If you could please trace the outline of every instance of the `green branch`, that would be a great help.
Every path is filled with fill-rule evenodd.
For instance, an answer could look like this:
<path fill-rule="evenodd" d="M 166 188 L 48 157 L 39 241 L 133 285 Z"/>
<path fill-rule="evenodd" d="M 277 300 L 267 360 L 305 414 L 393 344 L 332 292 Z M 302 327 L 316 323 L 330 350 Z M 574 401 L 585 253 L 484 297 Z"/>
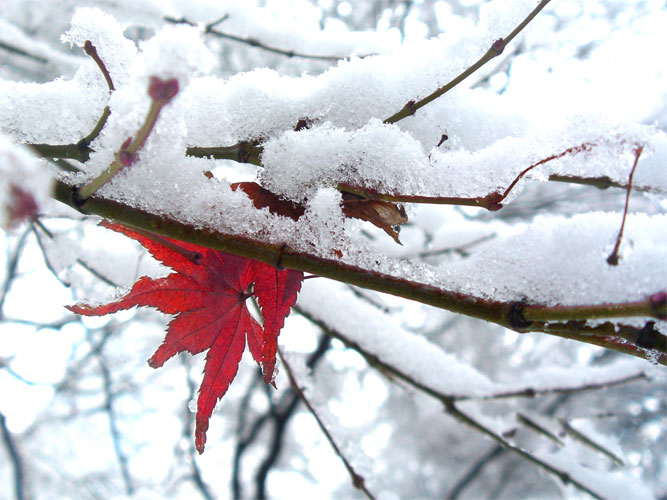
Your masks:
<path fill-rule="evenodd" d="M 538 331 L 598 345 L 644 358 L 656 359 L 663 364 L 667 364 L 667 357 L 659 342 L 654 342 L 652 333 L 641 335 L 645 329 L 635 328 L 635 339 L 642 339 L 641 345 L 632 344 L 626 339 L 632 334 L 629 330 L 621 342 L 614 335 L 610 322 L 608 326 L 589 327 L 579 320 L 582 316 L 581 310 L 574 308 L 566 308 L 564 313 L 559 312 L 560 306 L 527 305 L 519 302 L 504 302 L 482 298 L 361 268 L 335 260 L 293 250 L 284 245 L 268 243 L 241 235 L 226 234 L 193 226 L 161 215 L 157 215 L 94 195 L 82 203 L 76 196 L 74 187 L 60 182 L 56 184 L 55 198 L 87 214 L 94 214 L 130 227 L 265 262 L 271 265 L 295 269 L 361 287 L 402 297 L 461 314 L 495 323 L 520 332 Z M 623 317 L 635 316 L 661 318 L 661 305 L 641 306 L 634 302 L 626 304 L 603 304 L 583 307 L 594 312 L 596 318 L 605 317 L 604 310 L 611 317 L 618 317 L 623 310 Z M 662 297 L 661 292 L 646 300 L 650 305 L 655 302 L 654 297 Z M 561 322 L 555 322 L 554 317 Z"/>

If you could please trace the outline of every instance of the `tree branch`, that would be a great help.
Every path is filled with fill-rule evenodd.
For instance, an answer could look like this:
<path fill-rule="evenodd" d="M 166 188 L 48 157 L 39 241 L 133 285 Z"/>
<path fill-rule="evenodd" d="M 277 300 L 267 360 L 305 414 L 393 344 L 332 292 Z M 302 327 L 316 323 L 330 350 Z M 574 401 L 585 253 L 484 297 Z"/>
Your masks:
<path fill-rule="evenodd" d="M 352 465 L 347 459 L 339 447 L 331 434 L 313 406 L 308 399 L 302 389 L 298 384 L 296 380 L 289 364 L 282 355 L 281 351 L 278 351 L 291 385 L 316 421 L 322 432 L 336 454 L 342 461 L 352 480 L 352 483 L 355 488 L 361 491 L 371 500 L 375 499 L 374 495 L 366 488 L 364 478 L 355 471 Z"/>
<path fill-rule="evenodd" d="M 551 0 L 542 0 L 511 33 L 504 38 L 497 39 L 482 57 L 471 66 L 445 85 L 441 87 L 422 99 L 417 101 L 409 101 L 403 108 L 393 115 L 385 119 L 383 123 L 395 123 L 407 117 L 415 114 L 417 110 L 443 95 L 455 87 L 491 60 L 500 55 L 504 49 L 532 20 Z"/>
<path fill-rule="evenodd" d="M 0 294 L 0 320 L 4 319 L 4 304 L 10 288 L 16 276 L 17 268 L 28 236 L 31 228 L 27 227 L 19 239 L 13 252 L 7 263 L 7 267 L 5 279 Z"/>
<path fill-rule="evenodd" d="M 220 38 L 237 42 L 253 47 L 259 48 L 269 52 L 285 56 L 289 58 L 298 58 L 336 62 L 337 61 L 348 58 L 350 56 L 340 56 L 318 55 L 301 53 L 293 50 L 288 50 L 270 46 L 254 38 L 247 37 L 242 37 L 218 30 L 213 28 L 229 16 L 224 16 L 217 21 L 207 24 L 204 33 L 213 35 Z M 179 18 L 175 18 L 170 16 L 165 16 L 164 20 L 170 23 L 179 24 L 187 24 L 191 26 L 197 25 L 183 17 Z M 366 55 L 358 57 L 368 57 Z"/>
<path fill-rule="evenodd" d="M 111 373 L 107 365 L 101 349 L 94 354 L 99 364 L 102 375 L 105 398 L 104 406 L 104 410 L 107 414 L 110 432 L 114 449 L 118 462 L 127 495 L 132 496 L 135 491 L 129 469 L 128 458 L 122 449 L 121 440 L 121 434 L 117 424 L 117 417 L 114 406 L 114 402 L 115 396 L 112 390 L 112 382 Z"/>
<path fill-rule="evenodd" d="M 14 486 L 15 496 L 17 500 L 23 500 L 26 498 L 25 489 L 25 480 L 22 462 L 17 446 L 7 426 L 4 414 L 0 413 L 0 431 L 2 435 L 2 439 L 8 452 L 9 458 L 14 470 Z"/>
<path fill-rule="evenodd" d="M 459 398 L 451 395 L 443 394 L 403 372 L 399 368 L 384 362 L 373 354 L 366 351 L 360 346 L 347 338 L 341 332 L 334 330 L 322 322 L 302 312 L 303 315 L 329 335 L 341 341 L 347 346 L 353 349 L 363 356 L 370 365 L 393 378 L 397 379 L 430 396 L 441 402 L 447 412 L 454 418 L 493 440 L 506 449 L 513 452 L 521 457 L 560 479 L 566 484 L 570 483 L 598 499 L 603 498 L 588 486 L 575 478 L 571 477 L 568 473 L 514 444 L 502 435 L 494 431 L 472 416 L 459 409 L 455 403 L 471 398 Z M 582 390 L 589 389 L 584 385 Z"/>
<path fill-rule="evenodd" d="M 437 307 L 498 324 L 519 331 L 539 331 L 599 345 L 645 358 L 651 357 L 663 364 L 667 363 L 667 355 L 654 349 L 639 349 L 631 344 L 613 342 L 608 339 L 594 336 L 605 330 L 598 327 L 589 327 L 579 321 L 583 314 L 574 307 L 560 313 L 560 306 L 528 305 L 521 303 L 496 301 L 445 289 L 361 268 L 335 260 L 293 250 L 283 245 L 271 244 L 244 236 L 215 232 L 154 214 L 97 196 L 92 196 L 82 205 L 75 201 L 75 188 L 62 182 L 57 182 L 54 197 L 84 213 L 95 214 L 128 226 L 264 262 L 274 266 L 279 261 L 283 267 L 300 270 L 320 276 L 413 300 Z M 583 306 L 595 312 L 595 317 L 618 317 L 622 310 L 622 315 L 660 317 L 659 313 L 647 306 L 630 303 L 626 304 L 604 304 Z M 553 323 L 556 319 L 564 323 Z"/>

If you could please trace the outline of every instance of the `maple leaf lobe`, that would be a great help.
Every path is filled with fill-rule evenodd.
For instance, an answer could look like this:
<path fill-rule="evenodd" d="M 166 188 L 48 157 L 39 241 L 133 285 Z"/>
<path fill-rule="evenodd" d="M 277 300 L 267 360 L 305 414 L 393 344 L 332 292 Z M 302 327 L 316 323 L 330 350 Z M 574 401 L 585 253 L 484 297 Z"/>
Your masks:
<path fill-rule="evenodd" d="M 224 396 L 236 374 L 247 341 L 252 357 L 262 368 L 266 383 L 272 383 L 277 351 L 277 338 L 291 307 L 295 302 L 304 276 L 300 271 L 276 269 L 268 264 L 152 234 L 136 232 L 119 225 L 106 222 L 102 225 L 138 241 L 158 260 L 175 271 L 163 278 L 141 277 L 127 293 L 117 301 L 97 306 L 79 304 L 67 307 L 72 311 L 87 316 L 103 315 L 138 306 L 150 306 L 175 317 L 168 324 L 165 339 L 148 361 L 150 367 L 159 368 L 174 355 L 186 351 L 196 355 L 208 349 L 204 369 L 204 375 L 198 396 L 195 432 L 195 445 L 199 453 L 203 452 L 210 418 L 218 400 Z M 245 302 L 253 293 L 258 300 L 264 321 L 263 328 L 248 310 Z"/>

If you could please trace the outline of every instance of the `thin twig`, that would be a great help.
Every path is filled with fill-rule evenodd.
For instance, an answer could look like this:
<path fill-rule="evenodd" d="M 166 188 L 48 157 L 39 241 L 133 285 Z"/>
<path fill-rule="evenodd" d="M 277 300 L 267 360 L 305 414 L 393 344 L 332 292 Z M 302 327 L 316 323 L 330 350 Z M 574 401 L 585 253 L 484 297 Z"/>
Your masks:
<path fill-rule="evenodd" d="M 442 255 L 449 253 L 455 253 L 464 257 L 468 255 L 467 249 L 473 247 L 497 237 L 495 232 L 480 237 L 476 239 L 458 246 L 427 250 L 418 253 L 418 257 L 423 258 Z"/>
<path fill-rule="evenodd" d="M 11 256 L 8 260 L 5 280 L 2 287 L 2 291 L 0 294 L 0 320 L 4 319 L 3 307 L 10 288 L 16 276 L 18 263 L 21 257 L 23 249 L 26 243 L 27 237 L 30 232 L 30 227 L 28 226 L 21 235 Z"/>
<path fill-rule="evenodd" d="M 450 205 L 480 207 L 492 211 L 496 211 L 503 207 L 502 203 L 522 178 L 531 170 L 546 163 L 563 157 L 567 155 L 590 151 L 595 144 L 585 143 L 578 146 L 571 147 L 560 153 L 549 156 L 531 165 L 520 172 L 503 192 L 493 192 L 479 197 L 451 197 L 410 195 L 394 193 L 381 193 L 377 191 L 344 183 L 338 184 L 338 189 L 343 192 L 348 192 L 366 198 L 394 202 Z"/>
<path fill-rule="evenodd" d="M 186 374 L 186 382 L 189 394 L 184 413 L 185 413 L 183 433 L 184 438 L 189 442 L 187 453 L 189 458 L 192 475 L 192 479 L 197 489 L 205 500 L 214 500 L 214 497 L 210 491 L 208 486 L 204 480 L 198 462 L 198 455 L 191 437 L 193 433 L 193 418 L 188 406 L 190 400 L 194 399 L 196 392 L 196 387 L 194 382 L 190 376 L 190 368 L 187 356 L 181 355 L 180 358 Z"/>
<path fill-rule="evenodd" d="M 94 61 L 97 65 L 103 75 L 108 86 L 110 92 L 113 92 L 115 89 L 113 82 L 109 73 L 103 61 L 99 56 L 95 47 L 90 41 L 91 40 L 86 40 L 84 44 L 84 50 Z"/>
<path fill-rule="evenodd" d="M 463 491 L 489 462 L 493 461 L 497 457 L 503 454 L 505 448 L 499 444 L 496 443 L 473 464 L 463 477 L 460 478 L 448 491 L 448 492 L 444 498 L 451 500 L 457 500 Z"/>
<path fill-rule="evenodd" d="M 618 265 L 619 261 L 618 253 L 622 239 L 627 214 L 629 206 L 630 196 L 632 188 L 633 177 L 640 157 L 643 151 L 644 146 L 640 145 L 635 150 L 635 159 L 629 176 L 624 209 L 621 226 L 617 238 L 614 248 L 607 259 L 607 264 L 614 266 Z"/>
<path fill-rule="evenodd" d="M 239 407 L 236 432 L 237 438 L 234 453 L 232 472 L 232 498 L 243 498 L 241 480 L 241 471 L 242 457 L 246 449 L 256 438 L 270 416 L 270 413 L 265 413 L 255 419 L 251 427 L 250 425 L 248 412 L 250 399 L 257 386 L 257 383 L 263 380 L 263 376 L 261 370 L 257 370 L 254 378 L 248 387 Z"/>
<path fill-rule="evenodd" d="M 621 182 L 614 181 L 609 176 L 585 177 L 572 175 L 554 174 L 550 174 L 548 180 L 554 182 L 558 182 L 585 185 L 595 187 L 601 190 L 612 188 L 628 189 L 628 184 Z M 667 194 L 667 191 L 657 186 L 637 185 L 633 184 L 632 189 L 635 191 L 646 192 L 660 194 Z"/>
<path fill-rule="evenodd" d="M 587 436 L 582 432 L 573 427 L 567 420 L 561 418 L 559 420 L 567 432 L 574 438 L 604 455 L 614 462 L 617 466 L 625 466 L 625 463 L 621 457 L 611 451 L 606 447 L 598 443 Z"/>
<path fill-rule="evenodd" d="M 237 36 L 226 32 L 223 32 L 214 28 L 216 25 L 225 20 L 229 16 L 223 16 L 220 20 L 207 24 L 204 32 L 220 38 L 233 41 L 281 55 L 291 58 L 298 58 L 336 62 L 351 57 L 349 56 L 338 56 L 318 55 L 302 53 L 292 50 L 288 50 L 270 46 L 254 38 Z M 164 20 L 171 23 L 178 24 L 187 24 L 195 27 L 195 24 L 184 18 L 176 18 L 165 15 Z M 358 57 L 368 57 L 366 55 Z"/>
<path fill-rule="evenodd" d="M 513 398 L 517 397 L 530 398 L 541 396 L 556 394 L 571 394 L 609 388 L 627 384 L 647 379 L 646 375 L 642 370 L 637 373 L 615 379 L 569 387 L 526 388 L 494 394 L 485 395 L 478 398 L 460 397 L 453 397 L 457 400 L 478 399 L 484 400 Z"/>
<path fill-rule="evenodd" d="M 14 486 L 15 496 L 17 500 L 23 500 L 26 498 L 25 491 L 25 480 L 22 461 L 16 444 L 6 423 L 6 419 L 3 413 L 0 412 L 0 430 L 2 435 L 2 439 L 4 443 L 14 470 Z"/>
<path fill-rule="evenodd" d="M 38 217 L 33 221 L 32 228 L 39 246 L 42 253 L 46 267 L 63 286 L 68 287 L 72 285 L 64 281 L 60 275 L 51 263 L 45 246 L 37 229 L 38 226 L 49 239 L 53 240 L 54 236 L 51 232 L 42 222 Z M 80 258 L 77 258 L 75 262 L 85 269 L 101 281 L 113 287 L 118 288 L 118 284 L 91 266 Z"/>
<path fill-rule="evenodd" d="M 448 413 L 461 422 L 466 424 L 492 439 L 502 446 L 510 450 L 549 473 L 556 476 L 565 484 L 570 484 L 599 500 L 603 500 L 604 497 L 586 484 L 571 476 L 569 472 L 563 470 L 532 454 L 525 450 L 521 447 L 514 444 L 479 421 L 474 417 L 460 410 L 453 401 L 443 402 Z"/>
<path fill-rule="evenodd" d="M 178 79 L 162 80 L 156 77 L 152 77 L 148 89 L 148 93 L 151 98 L 151 103 L 143 123 L 134 136 L 127 139 L 118 150 L 115 158 L 109 166 L 105 169 L 94 179 L 78 189 L 79 204 L 83 203 L 98 190 L 107 183 L 124 167 L 128 167 L 135 161 L 137 152 L 142 148 L 150 135 L 158 119 L 162 109 L 167 104 L 175 97 L 179 90 Z"/>
<path fill-rule="evenodd" d="M 112 389 L 112 380 L 111 373 L 106 362 L 101 349 L 95 354 L 102 374 L 104 393 L 105 396 L 104 409 L 107 415 L 111 437 L 125 487 L 126 494 L 132 496 L 134 492 L 134 487 L 129 467 L 128 458 L 122 448 L 121 441 L 122 437 L 117 424 L 117 417 L 114 406 L 114 402 L 115 396 Z"/>
<path fill-rule="evenodd" d="M 268 475 L 279 457 L 288 423 L 294 415 L 299 403 L 298 395 L 291 388 L 286 391 L 278 404 L 272 404 L 271 395 L 267 393 L 270 410 L 256 418 L 251 425 L 247 425 L 249 402 L 257 383 L 262 380 L 262 374 L 259 370 L 250 387 L 242 400 L 238 416 L 237 433 L 238 437 L 233 460 L 232 485 L 233 498 L 243 498 L 241 483 L 241 466 L 243 455 L 248 447 L 255 442 L 263 429 L 268 425 L 272 425 L 272 434 L 267 455 L 261 463 L 255 476 L 256 491 L 255 496 L 259 498 L 267 497 L 266 486 Z M 318 342 L 318 347 L 307 357 L 306 366 L 313 371 L 329 348 L 331 340 L 329 336 L 323 334 Z M 261 385 L 268 389 L 266 384 Z"/>
<path fill-rule="evenodd" d="M 13 53 L 36 61 L 43 64 L 48 64 L 49 60 L 44 57 L 32 54 L 24 50 L 14 46 L 6 43 L 7 42 L 0 41 L 0 48 Z"/>
<path fill-rule="evenodd" d="M 319 427 L 336 454 L 338 455 L 352 479 L 353 486 L 363 492 L 367 498 L 374 500 L 375 498 L 365 485 L 364 478 L 355 471 L 353 466 L 347 459 L 340 449 L 333 437 L 300 386 L 298 384 L 294 376 L 292 369 L 279 350 L 280 358 L 290 381 L 292 387 L 296 392 L 301 400 L 315 419 Z"/>
<path fill-rule="evenodd" d="M 378 368 L 383 373 L 387 373 L 392 377 L 400 380 L 420 391 L 440 401 L 450 415 L 481 433 L 489 437 L 504 447 L 536 465 L 547 472 L 560 478 L 563 482 L 571 484 L 597 498 L 602 498 L 586 485 L 572 477 L 566 472 L 529 453 L 520 447 L 515 445 L 499 434 L 487 427 L 472 416 L 467 414 L 456 406 L 457 400 L 454 396 L 443 394 L 408 375 L 395 366 L 386 363 L 376 356 L 366 351 L 362 347 L 346 338 L 342 333 L 334 330 L 322 322 L 302 312 L 304 316 L 328 334 L 340 340 L 349 347 L 353 349 L 363 356 L 371 366 Z"/>
<path fill-rule="evenodd" d="M 403 108 L 393 115 L 383 121 L 385 123 L 395 123 L 407 117 L 415 114 L 417 110 L 436 99 L 455 87 L 491 60 L 500 55 L 504 49 L 532 20 L 551 0 L 542 0 L 514 30 L 509 35 L 504 38 L 497 39 L 482 57 L 471 66 L 445 85 L 441 87 L 422 99 L 417 101 L 409 101 Z"/>
<path fill-rule="evenodd" d="M 72 159 L 84 163 L 88 160 L 90 155 L 93 151 L 89 146 L 98 136 L 104 127 L 110 114 L 110 107 L 106 106 L 97 122 L 89 134 L 88 134 L 76 144 L 58 145 L 40 144 L 25 144 L 30 148 L 38 155 L 44 158 Z M 104 63 L 99 56 L 95 47 L 88 39 L 84 44 L 84 50 L 93 60 L 100 70 L 107 84 L 110 93 L 114 91 L 115 89 L 112 79 Z"/>

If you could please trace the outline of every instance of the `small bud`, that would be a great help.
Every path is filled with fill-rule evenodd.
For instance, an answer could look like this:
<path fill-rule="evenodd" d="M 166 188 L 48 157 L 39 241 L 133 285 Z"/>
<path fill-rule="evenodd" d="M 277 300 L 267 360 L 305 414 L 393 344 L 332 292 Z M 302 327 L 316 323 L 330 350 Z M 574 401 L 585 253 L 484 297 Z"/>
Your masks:
<path fill-rule="evenodd" d="M 443 133 L 439 142 L 436 147 L 440 147 L 444 142 L 448 140 L 448 136 L 445 132 L 444 135 Z"/>
<path fill-rule="evenodd" d="M 87 55 L 91 55 L 94 53 L 96 53 L 96 49 L 93 45 L 90 40 L 86 40 L 84 44 L 84 50 Z"/>
<path fill-rule="evenodd" d="M 505 43 L 503 38 L 500 38 L 493 42 L 492 48 L 496 53 L 496 55 L 499 55 L 503 53 L 505 47 Z"/>
<path fill-rule="evenodd" d="M 179 87 L 178 80 L 174 78 L 166 80 L 163 80 L 157 77 L 151 77 L 149 86 L 148 93 L 153 100 L 160 101 L 167 101 L 176 96 L 179 91 Z"/>

